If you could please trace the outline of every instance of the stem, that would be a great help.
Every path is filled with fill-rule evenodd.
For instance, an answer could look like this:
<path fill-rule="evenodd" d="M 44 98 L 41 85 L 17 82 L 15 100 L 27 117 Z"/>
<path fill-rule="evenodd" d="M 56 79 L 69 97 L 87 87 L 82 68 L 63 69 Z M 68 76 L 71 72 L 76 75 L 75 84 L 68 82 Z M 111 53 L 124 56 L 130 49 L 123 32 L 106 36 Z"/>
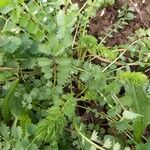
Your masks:
<path fill-rule="evenodd" d="M 77 126 L 75 122 L 75 129 L 80 136 L 89 143 L 99 150 L 107 150 L 105 149 L 102 147 L 101 147 L 93 142 L 88 138 L 84 135 L 82 133 Z"/>
<path fill-rule="evenodd" d="M 13 127 L 16 127 L 18 119 L 16 116 L 13 123 Z"/>
<path fill-rule="evenodd" d="M 127 49 L 126 49 L 113 61 L 111 62 L 113 63 L 111 63 L 102 70 L 102 72 L 104 72 L 111 66 L 122 56 L 126 53 L 127 50 L 137 42 L 141 39 L 139 39 L 135 41 L 129 45 Z"/>
<path fill-rule="evenodd" d="M 56 70 L 57 72 L 57 68 L 55 67 L 57 67 L 55 63 L 54 65 L 54 69 L 53 67 L 54 71 L 54 81 L 53 85 L 55 88 L 56 84 L 57 76 Z"/>

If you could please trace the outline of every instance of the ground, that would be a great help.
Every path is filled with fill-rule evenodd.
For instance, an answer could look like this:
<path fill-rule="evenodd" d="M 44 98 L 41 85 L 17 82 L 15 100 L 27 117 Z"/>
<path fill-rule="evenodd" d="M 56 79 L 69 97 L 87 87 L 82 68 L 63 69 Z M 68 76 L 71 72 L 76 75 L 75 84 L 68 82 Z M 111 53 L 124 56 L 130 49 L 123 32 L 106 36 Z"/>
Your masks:
<path fill-rule="evenodd" d="M 137 0 L 133 1 L 129 0 L 116 0 L 115 4 L 113 6 L 109 7 L 108 7 L 103 11 L 105 12 L 103 16 L 101 16 L 102 10 L 100 9 L 97 13 L 95 17 L 91 19 L 88 30 L 90 34 L 91 34 L 98 38 L 101 37 L 105 36 L 104 35 L 108 30 L 108 29 L 112 27 L 113 25 L 117 20 L 118 12 L 120 9 L 125 3 L 132 7 L 133 7 L 133 3 L 135 5 L 138 10 L 135 11 L 135 18 L 133 21 L 129 21 L 129 24 L 127 25 L 122 29 L 118 32 L 113 34 L 113 38 L 108 38 L 107 41 L 107 45 L 110 46 L 118 45 L 122 44 L 126 44 L 128 41 L 128 36 L 132 35 L 137 29 L 142 28 L 146 28 L 150 27 L 150 4 L 149 0 L 143 1 L 143 3 L 142 4 L 142 0 Z M 80 6 L 82 6 L 84 2 L 83 0 L 72 0 L 75 2 L 79 3 Z"/>
<path fill-rule="evenodd" d="M 144 28 L 146 29 L 150 27 L 150 4 L 149 0 L 116 0 L 114 5 L 106 8 L 104 9 L 99 9 L 95 17 L 91 18 L 88 29 L 88 33 L 98 38 L 100 37 L 103 38 L 108 30 L 112 27 L 117 20 L 118 12 L 124 4 L 126 4 L 130 7 L 133 7 L 135 10 L 134 14 L 135 18 L 132 20 L 128 21 L 128 25 L 126 25 L 116 33 L 113 33 L 113 37 L 108 37 L 106 40 L 106 45 L 110 47 L 112 47 L 116 45 L 120 45 L 128 43 L 128 37 L 134 34 L 136 30 L 137 30 L 140 28 Z M 73 0 L 73 2 L 78 3 L 80 7 L 84 4 L 85 0 Z M 149 68 L 145 70 L 145 74 L 149 77 L 150 77 L 150 70 Z M 133 66 L 133 70 L 136 70 L 137 68 L 138 67 Z M 101 16 L 102 11 L 104 11 L 104 15 Z M 136 5 L 136 10 L 135 8 Z"/>
<path fill-rule="evenodd" d="M 111 46 L 128 43 L 128 41 L 127 37 L 134 33 L 136 30 L 142 27 L 143 28 L 148 28 L 150 25 L 150 21 L 149 16 L 150 18 L 150 12 L 147 10 L 150 10 L 150 4 L 147 0 L 147 4 L 146 2 L 142 4 L 140 3 L 142 2 L 136 3 L 138 4 L 138 8 L 140 12 L 135 12 L 135 14 L 136 18 L 132 21 L 130 21 L 128 25 L 127 25 L 121 30 L 117 33 L 114 34 L 112 38 L 107 39 L 107 43 L 110 47 Z M 111 7 L 106 8 L 104 16 L 100 17 L 101 10 L 97 12 L 97 16 L 92 19 L 91 20 L 89 28 L 89 33 L 97 37 L 103 36 L 104 32 L 105 32 L 116 22 L 117 14 L 118 16 L 118 11 L 125 2 L 123 1 L 125 0 L 119 0 Z M 142 20 L 140 17 L 141 14 Z M 131 5 L 130 3 L 129 5 Z"/>

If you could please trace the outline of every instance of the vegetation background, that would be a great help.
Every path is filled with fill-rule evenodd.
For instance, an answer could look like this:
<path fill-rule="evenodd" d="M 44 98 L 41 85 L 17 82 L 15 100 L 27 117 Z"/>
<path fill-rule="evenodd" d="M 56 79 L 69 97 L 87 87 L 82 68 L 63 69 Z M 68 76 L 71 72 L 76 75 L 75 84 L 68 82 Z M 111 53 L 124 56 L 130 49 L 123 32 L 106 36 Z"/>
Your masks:
<path fill-rule="evenodd" d="M 1 0 L 0 3 L 0 149 L 5 150 L 109 150 L 149 150 L 150 148 L 150 89 L 150 5 L 149 0 L 130 0 L 126 1 L 122 0 L 57 0 Z"/>

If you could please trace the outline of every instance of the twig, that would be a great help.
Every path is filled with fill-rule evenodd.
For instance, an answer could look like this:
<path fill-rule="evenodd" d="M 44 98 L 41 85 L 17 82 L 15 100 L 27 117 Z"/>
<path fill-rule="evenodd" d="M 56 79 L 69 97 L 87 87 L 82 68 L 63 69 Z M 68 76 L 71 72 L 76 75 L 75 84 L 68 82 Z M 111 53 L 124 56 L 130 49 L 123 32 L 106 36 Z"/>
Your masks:
<path fill-rule="evenodd" d="M 16 68 L 4 67 L 0 67 L 0 71 L 13 71 L 18 70 Z"/>
<path fill-rule="evenodd" d="M 114 62 L 117 62 L 119 58 L 120 60 L 120 56 L 121 57 L 126 53 L 128 49 L 132 46 L 138 41 L 141 39 L 139 39 L 135 41 L 129 45 L 127 49 L 126 49 L 113 61 L 101 71 L 104 72 L 108 69 L 108 68 L 114 64 L 116 63 Z"/>
<path fill-rule="evenodd" d="M 101 57 L 97 55 L 91 55 L 94 56 L 91 60 L 94 60 L 96 58 L 99 60 L 108 64 L 110 64 L 112 61 Z M 123 64 L 121 64 L 121 63 L 116 61 L 116 62 L 113 63 L 116 64 L 118 66 L 123 66 Z"/>

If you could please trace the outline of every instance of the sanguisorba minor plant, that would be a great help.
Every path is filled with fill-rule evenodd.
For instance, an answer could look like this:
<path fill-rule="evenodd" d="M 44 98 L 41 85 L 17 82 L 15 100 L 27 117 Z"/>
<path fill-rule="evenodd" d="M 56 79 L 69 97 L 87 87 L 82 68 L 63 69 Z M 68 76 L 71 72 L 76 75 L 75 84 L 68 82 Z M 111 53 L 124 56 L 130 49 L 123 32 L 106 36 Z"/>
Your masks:
<path fill-rule="evenodd" d="M 66 150 L 77 149 L 94 150 L 98 149 L 103 150 L 111 149 L 116 150 L 126 150 L 133 149 L 142 150 L 147 149 L 150 145 L 149 140 L 144 133 L 150 122 L 150 86 L 148 77 L 141 72 L 143 70 L 149 67 L 150 59 L 149 53 L 150 51 L 150 30 L 141 29 L 131 36 L 129 43 L 121 47 L 107 47 L 103 44 L 104 39 L 99 43 L 95 37 L 87 34 L 87 28 L 90 17 L 93 17 L 98 9 L 114 3 L 114 0 L 87 0 L 84 5 L 80 8 L 69 0 L 1 0 L 0 3 L 0 98 L 0 149 L 5 150 Z M 131 72 L 130 66 L 138 66 L 140 72 Z M 96 58 L 101 62 L 94 64 Z M 126 53 L 130 54 L 130 59 L 126 57 Z"/>

